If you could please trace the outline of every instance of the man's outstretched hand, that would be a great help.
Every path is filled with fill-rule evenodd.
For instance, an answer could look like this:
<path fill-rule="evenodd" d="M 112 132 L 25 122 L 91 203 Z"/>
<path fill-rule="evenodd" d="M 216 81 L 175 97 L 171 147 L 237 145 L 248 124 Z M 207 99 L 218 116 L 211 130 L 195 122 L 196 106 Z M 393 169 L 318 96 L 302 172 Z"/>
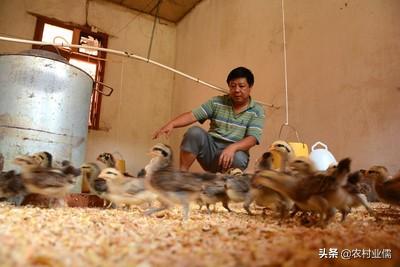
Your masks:
<path fill-rule="evenodd" d="M 153 133 L 152 138 L 152 139 L 156 139 L 161 136 L 164 135 L 165 135 L 167 139 L 170 135 L 174 127 L 172 127 L 174 126 L 170 123 L 157 130 L 157 131 Z"/>

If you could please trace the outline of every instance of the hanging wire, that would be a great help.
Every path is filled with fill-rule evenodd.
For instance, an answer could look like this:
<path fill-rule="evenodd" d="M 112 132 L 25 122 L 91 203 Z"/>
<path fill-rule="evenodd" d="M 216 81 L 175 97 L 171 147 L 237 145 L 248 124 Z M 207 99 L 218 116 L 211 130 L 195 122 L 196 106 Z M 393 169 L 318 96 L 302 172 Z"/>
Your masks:
<path fill-rule="evenodd" d="M 284 4 L 284 0 L 281 0 L 282 6 L 282 16 L 283 36 L 283 45 L 284 65 L 284 72 L 285 92 L 285 110 L 286 116 L 285 125 L 288 125 L 289 123 L 289 116 L 288 97 L 288 87 L 287 68 L 287 63 L 286 44 L 286 36 L 285 19 Z"/>
<path fill-rule="evenodd" d="M 117 147 L 119 147 L 120 139 L 120 130 L 121 112 L 121 105 L 123 97 L 124 85 L 123 87 L 124 75 L 124 70 L 125 64 L 124 60 L 122 60 L 121 65 L 120 85 L 120 89 L 118 102 L 117 117 L 117 124 L 118 126 L 116 132 L 117 138 Z"/>
<path fill-rule="evenodd" d="M 159 11 L 161 3 L 162 0 L 159 0 L 157 4 L 156 12 L 154 17 L 154 21 L 152 31 L 149 47 L 147 57 L 148 61 L 150 58 L 150 56 L 153 42 L 155 30 L 159 13 Z"/>
<path fill-rule="evenodd" d="M 151 1 L 148 1 L 145 7 L 141 10 L 140 9 L 137 15 L 136 15 L 126 24 L 119 30 L 116 32 L 116 36 L 117 35 L 123 30 L 127 27 L 137 18 L 143 14 L 146 13 L 145 11 L 150 5 L 153 1 L 154 0 L 149 0 Z"/>

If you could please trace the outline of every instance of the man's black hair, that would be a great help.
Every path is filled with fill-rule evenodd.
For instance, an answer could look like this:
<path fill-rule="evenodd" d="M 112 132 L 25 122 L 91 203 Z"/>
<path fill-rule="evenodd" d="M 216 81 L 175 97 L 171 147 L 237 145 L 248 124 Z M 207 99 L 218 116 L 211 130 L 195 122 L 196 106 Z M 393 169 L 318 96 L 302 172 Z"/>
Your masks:
<path fill-rule="evenodd" d="M 252 87 L 254 83 L 254 76 L 252 72 L 248 69 L 244 67 L 239 67 L 234 69 L 229 73 L 229 74 L 227 78 L 227 82 L 229 85 L 229 82 L 238 78 L 246 78 L 247 81 L 250 87 Z"/>

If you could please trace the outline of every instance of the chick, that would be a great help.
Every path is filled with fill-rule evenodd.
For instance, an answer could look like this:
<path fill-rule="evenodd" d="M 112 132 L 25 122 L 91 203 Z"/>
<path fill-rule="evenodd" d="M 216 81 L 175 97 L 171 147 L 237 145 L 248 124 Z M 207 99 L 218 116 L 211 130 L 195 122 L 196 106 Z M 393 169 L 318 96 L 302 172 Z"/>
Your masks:
<path fill-rule="evenodd" d="M 124 176 L 121 172 L 114 168 L 104 168 L 100 173 L 98 177 L 100 179 L 104 179 L 106 182 L 107 189 L 103 192 L 102 196 L 116 204 L 117 206 L 121 206 L 123 204 L 132 205 L 139 205 L 143 203 L 148 203 L 151 207 L 151 203 L 157 199 L 157 195 L 145 189 L 144 179 L 132 179 Z"/>
<path fill-rule="evenodd" d="M 329 207 L 329 211 L 327 221 L 334 216 L 335 208 L 342 212 L 342 221 L 344 220 L 347 214 L 353 206 L 357 206 L 362 204 L 366 207 L 368 211 L 372 211 L 369 207 L 365 202 L 363 197 L 359 195 L 359 191 L 355 190 L 357 185 L 349 183 L 348 176 L 349 171 L 350 173 L 350 166 L 351 160 L 347 158 L 340 161 L 336 167 L 330 170 L 330 172 L 323 172 L 316 175 L 316 177 L 323 177 L 321 181 L 320 187 L 321 189 L 318 193 L 326 199 L 328 203 Z"/>
<path fill-rule="evenodd" d="M 142 169 L 138 172 L 136 176 L 138 177 L 136 178 L 144 178 L 146 174 L 144 167 L 143 169 Z"/>
<path fill-rule="evenodd" d="M 367 174 L 368 170 L 362 169 L 360 169 L 360 172 L 362 176 L 361 178 L 361 182 L 362 188 L 360 189 L 362 193 L 366 195 L 369 202 L 379 202 L 378 194 L 375 191 L 374 185 L 372 180 L 367 177 Z"/>
<path fill-rule="evenodd" d="M 270 147 L 270 151 L 274 156 L 275 160 L 279 160 L 280 161 L 279 168 L 279 172 L 283 172 L 287 171 L 287 166 L 289 161 L 291 161 L 294 156 L 294 152 L 292 148 L 287 142 L 281 140 L 273 142 Z"/>
<path fill-rule="evenodd" d="M 53 155 L 46 151 L 42 151 L 42 152 L 33 153 L 32 158 L 36 160 L 37 164 L 41 167 L 46 168 L 54 168 L 53 163 Z M 79 176 L 80 174 L 80 169 L 78 169 L 71 165 L 71 162 L 67 160 L 63 160 L 61 163 L 61 167 L 58 169 L 60 170 L 65 174 L 69 175 L 70 174 L 74 176 Z"/>
<path fill-rule="evenodd" d="M 250 216 L 252 213 L 250 207 L 253 202 L 260 206 L 267 207 L 275 206 L 280 213 L 283 219 L 292 205 L 290 200 L 272 189 L 259 184 L 252 184 L 251 181 L 253 175 L 249 174 L 243 174 L 241 171 L 236 173 L 233 169 L 228 175 L 224 177 L 226 179 L 225 186 L 226 193 L 231 201 L 236 202 L 243 202 L 243 207 Z M 263 169 L 271 169 L 273 158 L 271 152 L 265 152 L 261 158 L 257 160 L 256 172 L 257 172 Z"/>
<path fill-rule="evenodd" d="M 293 200 L 299 208 L 305 211 L 309 211 L 318 212 L 320 220 L 319 224 L 324 227 L 335 213 L 335 207 L 339 205 L 341 200 L 340 197 L 343 192 L 342 190 L 339 194 L 334 193 L 346 183 L 346 178 L 350 168 L 350 159 L 347 158 L 339 162 L 338 167 L 332 175 L 317 173 L 311 176 L 298 177 L 289 174 L 270 171 L 263 171 L 256 175 L 254 179 L 253 179 L 256 184 L 261 184 L 271 188 L 287 196 Z"/>
<path fill-rule="evenodd" d="M 39 166 L 38 162 L 33 157 L 27 156 L 19 156 L 14 159 L 14 164 L 21 166 L 21 176 L 24 183 L 28 192 L 40 194 L 55 198 L 61 205 L 65 206 L 64 196 L 71 190 L 74 185 L 76 181 L 76 176 L 64 174 L 61 170 L 52 168 L 46 168 Z"/>
<path fill-rule="evenodd" d="M 107 168 L 116 168 L 116 162 L 114 157 L 111 153 L 105 152 L 103 153 L 101 153 L 97 158 L 97 160 L 101 162 L 106 165 Z M 126 177 L 135 177 L 130 174 L 126 172 L 125 172 L 122 174 Z M 140 178 L 144 176 L 142 176 L 137 176 L 137 178 Z"/>
<path fill-rule="evenodd" d="M 376 217 L 375 213 L 368 204 L 367 198 L 365 194 L 368 189 L 368 185 L 361 182 L 362 174 L 359 170 L 348 175 L 347 183 L 344 187 L 344 189 L 348 193 L 350 197 L 346 198 L 346 201 L 343 206 L 338 208 L 342 214 L 342 221 L 344 221 L 347 215 L 350 211 L 352 207 L 357 207 L 361 205 L 364 206 L 371 216 Z"/>
<path fill-rule="evenodd" d="M 15 204 L 19 206 L 23 201 L 26 194 L 27 194 L 26 189 L 22 181 L 20 174 L 16 174 L 14 170 L 8 171 L 3 171 L 4 167 L 4 157 L 2 153 L 0 153 L 0 200 L 6 200 Z"/>
<path fill-rule="evenodd" d="M 27 192 L 21 177 L 22 176 L 14 172 L 16 171 L 11 170 L 11 171 L 4 172 L 0 172 L 0 198 L 7 198 L 19 196 L 25 196 Z"/>
<path fill-rule="evenodd" d="M 347 215 L 350 211 L 352 207 L 357 207 L 363 205 L 372 216 L 375 216 L 375 214 L 371 208 L 369 207 L 368 202 L 364 194 L 368 186 L 360 182 L 361 172 L 354 172 L 348 176 L 347 182 L 343 185 L 332 191 L 327 190 L 325 196 L 328 201 L 332 200 L 330 204 L 339 210 L 342 214 L 342 221 L 344 221 Z M 315 173 L 317 173 L 313 163 L 307 158 L 301 157 L 297 157 L 289 164 L 291 173 L 297 176 L 302 178 L 311 176 Z M 325 171 L 320 173 L 324 175 L 333 175 L 337 169 L 337 164 L 331 166 Z M 325 184 L 328 185 L 329 183 Z"/>
<path fill-rule="evenodd" d="M 318 172 L 317 171 L 314 164 L 308 157 L 298 156 L 299 157 L 294 157 L 289 163 L 288 169 L 288 173 L 298 179 L 305 179 L 314 175 Z M 294 203 L 292 210 L 291 217 L 294 217 L 297 213 L 303 211 L 295 204 Z M 301 216 L 303 220 L 308 221 L 308 211 L 304 212 L 304 210 Z"/>
<path fill-rule="evenodd" d="M 258 184 L 254 184 L 252 181 L 250 189 L 250 197 L 245 200 L 244 206 L 250 207 L 251 203 L 254 201 L 256 205 L 261 206 L 267 208 L 273 207 L 279 212 L 281 221 L 287 216 L 289 211 L 293 207 L 293 202 L 289 198 L 274 190 L 268 187 Z M 273 158 L 271 152 L 265 152 L 256 162 L 255 172 L 256 174 L 262 171 L 267 170 L 271 170 L 272 166 Z M 263 215 L 265 211 L 264 208 Z M 250 178 L 253 179 L 253 177 Z"/>
<path fill-rule="evenodd" d="M 333 173 L 337 167 L 337 164 L 333 163 L 331 164 L 330 164 L 326 170 L 326 173 Z"/>
<path fill-rule="evenodd" d="M 116 162 L 114 157 L 111 153 L 105 152 L 98 155 L 97 160 L 101 162 L 107 166 L 105 167 L 111 168 L 115 168 L 116 166 Z"/>
<path fill-rule="evenodd" d="M 265 152 L 261 157 L 256 160 L 255 165 L 255 171 L 256 173 L 263 170 L 271 170 L 273 165 L 273 156 L 271 152 Z"/>
<path fill-rule="evenodd" d="M 205 204 L 209 213 L 211 212 L 209 207 L 210 205 L 214 205 L 219 202 L 221 202 L 224 208 L 230 212 L 232 211 L 229 207 L 229 198 L 225 190 L 225 182 L 223 181 L 217 181 L 215 184 L 211 185 L 203 185 L 202 188 L 199 201 L 200 209 L 203 204 Z"/>
<path fill-rule="evenodd" d="M 289 163 L 289 167 L 288 172 L 292 175 L 296 176 L 298 178 L 305 178 L 313 175 L 317 173 L 317 171 L 314 164 L 309 158 L 300 156 L 301 157 L 296 157 L 292 159 Z"/>
<path fill-rule="evenodd" d="M 227 195 L 231 201 L 236 202 L 244 202 L 243 207 L 249 215 L 253 215 L 250 209 L 250 205 L 252 202 L 251 191 L 250 193 L 251 184 L 250 180 L 251 176 L 246 174 L 240 174 L 242 175 L 235 174 L 237 175 L 227 176 L 223 177 L 226 179 L 225 184 L 225 190 Z"/>
<path fill-rule="evenodd" d="M 149 215 L 155 212 L 167 209 L 172 205 L 176 203 L 182 205 L 183 209 L 183 216 L 184 220 L 188 220 L 190 202 L 195 201 L 199 198 L 204 185 L 211 185 L 219 179 L 218 175 L 206 173 L 196 173 L 177 171 L 173 169 L 172 164 L 173 153 L 171 148 L 167 145 L 161 143 L 152 147 L 150 152 L 152 158 L 145 168 L 146 173 L 145 182 L 147 188 L 158 195 L 162 207 L 150 209 L 145 213 Z"/>
<path fill-rule="evenodd" d="M 98 178 L 98 174 L 99 175 L 101 170 L 100 170 L 99 166 L 95 163 L 89 162 L 91 163 L 85 163 L 80 166 L 80 168 L 82 175 L 82 180 L 86 182 L 90 192 L 94 194 L 103 199 L 103 207 L 111 208 L 109 207 L 115 208 L 116 206 L 115 204 L 109 201 L 108 200 L 104 195 L 107 191 L 108 189 L 107 182 L 106 180 L 102 178 Z"/>
<path fill-rule="evenodd" d="M 39 166 L 46 168 L 52 168 L 53 162 L 53 155 L 46 151 L 41 151 L 43 152 L 38 152 L 33 154 L 32 157 L 35 159 Z"/>
<path fill-rule="evenodd" d="M 373 181 L 373 185 L 379 199 L 383 202 L 387 203 L 391 205 L 400 205 L 400 173 L 396 174 L 394 178 L 389 179 L 389 175 L 387 169 L 382 166 L 372 166 L 367 172 L 367 177 Z"/>
<path fill-rule="evenodd" d="M 0 153 L 0 172 L 2 172 L 4 168 L 4 157 L 2 153 Z"/>

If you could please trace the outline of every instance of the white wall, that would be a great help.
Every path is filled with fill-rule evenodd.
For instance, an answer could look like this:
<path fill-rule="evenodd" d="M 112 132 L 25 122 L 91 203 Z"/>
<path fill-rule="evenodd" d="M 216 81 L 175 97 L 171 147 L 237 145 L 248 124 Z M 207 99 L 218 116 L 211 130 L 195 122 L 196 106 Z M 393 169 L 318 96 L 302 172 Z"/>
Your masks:
<path fill-rule="evenodd" d="M 400 122 L 400 106 L 398 102 L 400 95 L 400 15 L 400 0 L 355 0 L 351 1 L 285 0 L 289 106 L 289 124 L 295 127 L 309 146 L 320 140 L 325 142 L 337 159 L 349 156 L 353 158 L 355 168 L 366 168 L 373 164 L 384 164 L 393 172 L 400 168 L 398 157 Z M 217 85 L 224 86 L 227 74 L 233 68 L 240 65 L 246 66 L 253 70 L 256 79 L 252 95 L 257 99 L 282 107 L 278 110 L 267 109 L 266 125 L 262 144 L 251 151 L 252 163 L 274 141 L 278 139 L 279 128 L 285 121 L 284 73 L 281 0 L 204 0 L 177 26 L 177 40 L 176 67 Z M 199 105 L 217 92 L 178 77 L 174 85 L 173 112 L 174 116 Z M 178 147 L 183 129 L 174 135 L 174 147 Z M 294 140 L 295 136 L 291 133 L 287 139 Z"/>

